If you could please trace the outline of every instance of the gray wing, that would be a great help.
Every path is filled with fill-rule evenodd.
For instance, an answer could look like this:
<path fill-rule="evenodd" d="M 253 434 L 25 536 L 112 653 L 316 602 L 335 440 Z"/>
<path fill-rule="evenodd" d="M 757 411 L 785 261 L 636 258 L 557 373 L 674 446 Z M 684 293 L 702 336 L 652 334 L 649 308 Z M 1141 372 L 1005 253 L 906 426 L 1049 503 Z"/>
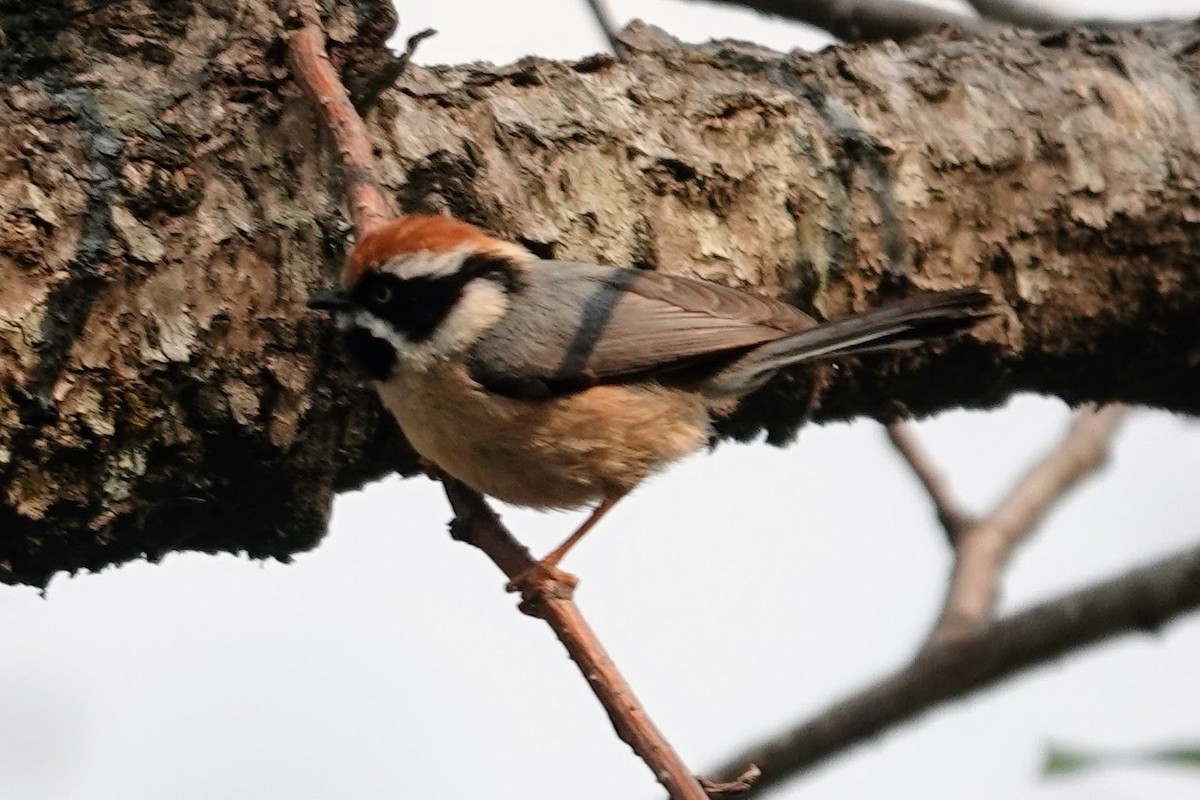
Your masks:
<path fill-rule="evenodd" d="M 658 375 L 674 372 L 682 377 L 700 378 L 756 345 L 816 326 L 814 319 L 788 304 L 701 281 L 657 273 L 568 262 L 542 261 L 531 264 L 522 278 L 513 307 L 474 348 L 470 364 L 473 377 L 494 392 L 519 397 L 539 397 L 572 392 L 591 385 L 632 380 L 652 372 Z"/>

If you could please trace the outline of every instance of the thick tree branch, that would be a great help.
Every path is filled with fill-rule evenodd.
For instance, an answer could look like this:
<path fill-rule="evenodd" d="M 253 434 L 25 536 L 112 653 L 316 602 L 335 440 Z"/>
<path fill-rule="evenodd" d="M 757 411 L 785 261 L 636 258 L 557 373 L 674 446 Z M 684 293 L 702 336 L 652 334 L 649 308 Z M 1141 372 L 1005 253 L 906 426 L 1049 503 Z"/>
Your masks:
<path fill-rule="evenodd" d="M 746 401 L 721 433 L 786 442 L 802 423 L 868 415 L 885 420 L 957 406 L 990 407 L 1017 390 L 1200 412 L 1200 373 L 1191 333 L 1200 310 L 1200 246 L 1197 27 L 1179 26 L 1127 34 L 1005 34 L 966 41 L 950 32 L 911 43 L 783 55 L 726 41 L 692 49 L 669 39 L 628 59 L 412 69 L 378 97 L 369 131 L 385 191 L 402 210 L 454 213 L 546 254 L 695 275 L 788 299 L 823 317 L 866 308 L 906 292 L 983 283 L 1010 312 L 963 337 L 918 351 L 846 361 L 835 370 L 790 372 Z M 0 140 L 0 215 L 0 521 L 0 581 L 42 583 L 58 570 L 88 568 L 178 549 L 238 551 L 285 558 L 323 536 L 331 494 L 415 462 L 375 400 L 341 364 L 327 330 L 304 311 L 304 299 L 341 267 L 347 227 L 327 177 L 342 168 L 325 150 L 313 107 L 289 78 L 274 2 L 192 4 L 185 20 L 174 5 L 82 0 L 48 26 L 19 11 L 0 11 L 9 81 L 0 86 L 0 125 L 23 134 Z M 391 7 L 366 1 L 329 5 L 328 50 L 335 65 L 383 64 Z M 136 42 L 111 31 L 142 31 Z"/>
<path fill-rule="evenodd" d="M 516 97 L 492 77 L 482 90 L 476 71 L 414 71 L 395 99 L 394 111 L 417 124 L 400 139 L 428 155 L 407 165 L 416 208 L 480 209 L 491 227 L 553 256 L 640 264 L 752 286 L 832 316 L 913 284 L 929 287 L 983 281 L 1021 313 L 977 332 L 990 344 L 986 355 L 961 339 L 935 362 L 907 362 L 899 372 L 876 372 L 873 358 L 820 379 L 811 419 L 838 418 L 840 402 L 882 398 L 877 417 L 923 412 L 918 385 L 952 396 L 963 381 L 1058 394 L 1066 399 L 1141 402 L 1168 378 L 1173 401 L 1193 406 L 1200 372 L 1179 366 L 1191 314 L 1158 294 L 1169 285 L 1193 298 L 1198 276 L 1188 265 L 1200 246 L 1191 218 L 1197 149 L 1191 88 L 1165 103 L 1179 118 L 1096 114 L 1095 100 L 1077 94 L 1084 85 L 1130 109 L 1162 89 L 1145 83 L 1146 68 L 1132 80 L 1095 59 L 1100 52 L 1183 78 L 1195 54 L 1173 67 L 1164 54 L 1188 49 L 1168 41 L 1197 35 L 1189 28 L 1163 30 L 1159 46 L 1078 33 L 1043 41 L 1014 33 L 989 42 L 985 59 L 974 42 L 916 44 L 895 58 L 867 48 L 781 58 L 726 42 L 695 49 L 638 50 L 625 67 L 585 62 L 573 68 L 527 61 L 504 72 L 506 81 L 548 87 Z M 744 422 L 780 405 L 783 390 L 801 414 L 811 383 L 784 380 L 749 402 L 723 432 L 750 437 L 762 429 Z M 1126 154 L 1129 137 L 1145 142 L 1149 124 L 1170 142 L 1140 153 L 1160 152 L 1172 165 L 1162 172 Z M 1155 343 L 1122 343 L 1113 315 L 1125 318 L 1118 330 L 1154 333 Z M 649 109 L 655 97 L 670 98 L 669 110 L 651 133 Z M 1070 54 L 1067 83 L 1040 80 L 1065 69 L 1058 55 L 1088 49 L 1079 61 Z M 1167 179 L 1168 203 L 1148 188 L 1180 170 L 1189 176 Z M 1084 297 L 1102 291 L 1107 314 L 1096 314 Z M 461 108 L 454 97 L 467 90 L 483 93 L 477 102 Z M 1150 354 L 1117 366 L 1104 354 Z M 769 425 L 772 440 L 786 440 L 794 428 Z M 997 401 L 1000 394 L 960 398 L 972 406 Z M 1037 118 L 1037 138 L 1012 133 Z M 1104 130 L 1120 118 L 1141 132 Z M 487 129 L 500 128 L 501 149 L 489 144 Z M 536 198 L 530 209 L 505 199 L 515 196 Z M 1092 368 L 1065 365 L 1082 358 L 1096 362 Z"/>
<path fill-rule="evenodd" d="M 886 40 L 902 41 L 926 34 L 943 27 L 949 27 L 972 33 L 982 33 L 992 29 L 990 24 L 975 17 L 935 8 L 923 3 L 906 0 L 718 0 L 730 4 L 748 8 L 766 14 L 782 17 L 818 28 L 841 40 L 848 42 L 874 42 Z"/>
<path fill-rule="evenodd" d="M 1028 668 L 1054 660 L 1070 652 L 1131 631 L 1156 631 L 1171 619 L 1200 607 L 1200 548 L 1195 548 L 1116 578 L 1102 582 L 995 622 L 974 636 L 931 649 L 909 666 L 836 704 L 810 720 L 778 734 L 735 755 L 716 775 L 735 775 L 750 761 L 762 769 L 761 779 L 746 796 L 756 796 L 854 744 L 869 739 L 944 702 L 983 689 Z"/>
<path fill-rule="evenodd" d="M 1117 35 L 1017 34 L 967 41 L 954 31 L 909 44 L 782 55 L 729 43 L 637 51 L 626 65 L 608 59 L 415 69 L 380 94 L 368 145 L 341 96 L 312 83 L 317 108 L 358 138 L 331 162 L 313 109 L 285 68 L 276 3 L 76 1 L 68 5 L 27 1 L 1 9 L 2 59 L 0 169 L 0 581 L 43 584 L 55 573 L 188 549 L 285 557 L 320 540 L 334 493 L 415 462 L 370 393 L 340 366 L 326 329 L 304 312 L 304 298 L 340 266 L 345 244 L 341 200 L 329 192 L 329 174 L 381 154 L 376 179 L 404 211 L 451 211 L 543 253 L 687 273 L 789 299 L 828 317 L 911 290 L 985 283 L 1012 313 L 941 349 L 851 361 L 834 370 L 791 372 L 745 403 L 724 433 L 786 440 L 801 423 L 868 414 L 885 419 L 960 405 L 987 406 L 1020 389 L 1057 394 L 1069 400 L 1125 400 L 1196 412 L 1200 374 L 1192 332 L 1200 308 L 1197 107 L 1200 50 L 1194 25 Z M 390 64 L 385 42 L 395 18 L 389 2 L 328 3 L 324 43 L 305 33 L 316 15 L 297 16 L 298 72 L 335 64 Z M 375 224 L 387 203 L 351 199 L 349 212 L 364 228 Z M 1131 614 L 1151 623 L 1168 617 L 1152 593 Z M 1003 622 L 943 656 L 985 645 L 1026 649 L 990 639 Z M 351 169 L 345 184 L 369 193 L 375 179 Z M 962 668 L 987 673 L 986 653 Z M 1115 611 L 1096 625 L 1123 624 Z"/>
<path fill-rule="evenodd" d="M 954 540 L 955 562 L 942 612 L 928 638 L 927 649 L 971 636 L 984 628 L 992 619 L 1003 570 L 1015 548 L 1030 535 L 1053 506 L 1082 479 L 1103 465 L 1111 439 L 1126 414 L 1127 409 L 1119 404 L 1097 409 L 1088 409 L 1079 412 L 1062 441 L 1028 471 L 1001 502 L 987 515 L 961 532 Z"/>

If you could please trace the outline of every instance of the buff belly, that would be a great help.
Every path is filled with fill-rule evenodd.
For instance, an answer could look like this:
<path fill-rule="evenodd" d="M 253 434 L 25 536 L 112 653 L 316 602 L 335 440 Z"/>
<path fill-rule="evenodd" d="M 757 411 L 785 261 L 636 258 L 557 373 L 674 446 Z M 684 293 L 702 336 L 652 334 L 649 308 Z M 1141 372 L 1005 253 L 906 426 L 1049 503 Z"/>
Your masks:
<path fill-rule="evenodd" d="M 377 384 L 380 397 L 418 453 L 451 475 L 486 494 L 514 504 L 542 508 L 572 508 L 629 491 L 649 475 L 703 445 L 709 436 L 710 417 L 702 399 L 692 394 L 655 385 L 602 385 L 549 401 L 523 401 L 487 394 L 470 379 L 464 366 L 447 362 L 420 369 L 400 369 L 388 382 Z"/>

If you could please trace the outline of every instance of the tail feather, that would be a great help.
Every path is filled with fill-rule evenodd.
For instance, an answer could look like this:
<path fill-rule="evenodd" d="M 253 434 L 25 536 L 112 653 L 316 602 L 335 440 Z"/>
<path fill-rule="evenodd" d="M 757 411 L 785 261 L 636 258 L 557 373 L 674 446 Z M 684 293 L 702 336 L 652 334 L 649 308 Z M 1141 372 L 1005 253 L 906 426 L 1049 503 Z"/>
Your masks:
<path fill-rule="evenodd" d="M 812 328 L 762 345 L 729 365 L 706 383 L 706 389 L 715 396 L 741 395 L 758 388 L 782 367 L 815 359 L 832 358 L 881 350 L 914 347 L 929 339 L 945 336 L 971 327 L 979 320 L 994 313 L 993 300 L 989 294 L 979 289 L 960 289 L 920 294 L 886 306 Z"/>

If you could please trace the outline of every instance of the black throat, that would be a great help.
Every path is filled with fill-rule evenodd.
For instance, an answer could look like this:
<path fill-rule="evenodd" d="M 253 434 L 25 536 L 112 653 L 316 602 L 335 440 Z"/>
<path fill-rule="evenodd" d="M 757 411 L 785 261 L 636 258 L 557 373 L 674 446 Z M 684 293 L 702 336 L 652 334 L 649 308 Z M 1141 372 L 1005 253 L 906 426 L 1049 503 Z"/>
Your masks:
<path fill-rule="evenodd" d="M 410 343 L 417 344 L 428 341 L 460 301 L 466 286 L 476 279 L 493 280 L 512 292 L 517 288 L 519 279 L 513 266 L 506 258 L 480 255 L 466 257 L 458 269 L 445 275 L 428 276 L 422 275 L 403 278 L 387 272 L 373 271 L 363 277 L 349 295 L 357 312 L 365 311 L 375 316 Z M 391 342 L 377 336 L 361 325 L 355 324 L 345 333 L 345 347 L 354 364 L 373 380 L 385 380 L 391 375 L 399 355 Z"/>

